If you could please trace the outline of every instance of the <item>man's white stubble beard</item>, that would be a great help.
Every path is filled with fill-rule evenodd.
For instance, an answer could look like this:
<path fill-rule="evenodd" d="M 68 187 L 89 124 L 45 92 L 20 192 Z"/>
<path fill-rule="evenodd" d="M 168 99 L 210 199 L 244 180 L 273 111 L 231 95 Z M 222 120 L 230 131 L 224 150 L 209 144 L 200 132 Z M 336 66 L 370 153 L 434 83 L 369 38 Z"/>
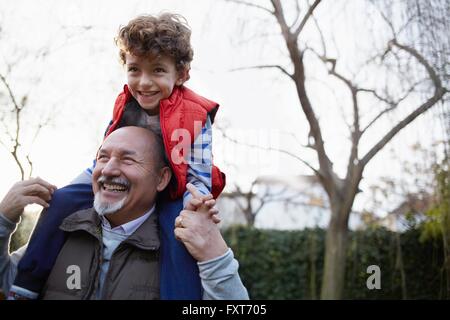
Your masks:
<path fill-rule="evenodd" d="M 127 198 L 128 197 L 125 197 L 121 200 L 114 203 L 102 203 L 100 199 L 100 192 L 95 193 L 94 202 L 94 208 L 97 213 L 101 216 L 104 216 L 113 214 L 120 210 L 123 206 Z"/>

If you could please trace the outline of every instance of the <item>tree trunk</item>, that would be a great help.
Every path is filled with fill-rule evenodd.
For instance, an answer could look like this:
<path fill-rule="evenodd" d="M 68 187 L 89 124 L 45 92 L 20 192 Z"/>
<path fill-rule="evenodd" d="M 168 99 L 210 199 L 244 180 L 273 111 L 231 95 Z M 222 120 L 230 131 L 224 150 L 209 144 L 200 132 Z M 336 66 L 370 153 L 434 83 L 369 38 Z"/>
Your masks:
<path fill-rule="evenodd" d="M 317 298 L 316 281 L 316 273 L 317 247 L 317 243 L 316 234 L 317 230 L 313 229 L 310 233 L 309 239 L 310 243 L 309 249 L 310 267 L 309 279 L 310 289 L 310 299 L 312 300 L 316 300 Z"/>
<path fill-rule="evenodd" d="M 333 212 L 333 210 L 326 236 L 324 272 L 322 283 L 321 296 L 321 300 L 332 300 L 341 299 L 343 294 L 346 263 L 346 257 L 348 241 L 348 226 L 347 219 L 342 219 L 342 212 Z"/>

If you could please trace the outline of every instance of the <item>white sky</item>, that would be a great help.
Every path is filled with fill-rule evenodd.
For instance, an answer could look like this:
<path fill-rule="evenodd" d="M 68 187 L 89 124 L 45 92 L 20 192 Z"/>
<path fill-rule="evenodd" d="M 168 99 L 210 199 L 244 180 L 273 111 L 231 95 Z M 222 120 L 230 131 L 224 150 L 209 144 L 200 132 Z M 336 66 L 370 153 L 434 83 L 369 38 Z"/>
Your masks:
<path fill-rule="evenodd" d="M 28 108 L 33 109 L 23 117 L 31 128 L 36 121 L 36 117 L 50 111 L 56 112 L 51 127 L 45 128 L 33 145 L 31 154 L 34 165 L 34 176 L 38 175 L 62 187 L 91 163 L 111 115 L 114 100 L 125 82 L 125 74 L 121 68 L 113 39 L 119 27 L 140 13 L 156 14 L 163 10 L 179 13 L 186 17 L 193 31 L 192 40 L 195 54 L 188 86 L 205 96 L 220 103 L 221 107 L 217 117 L 217 125 L 229 127 L 229 133 L 247 143 L 280 145 L 313 161 L 314 155 L 296 147 L 293 140 L 287 139 L 286 133 L 295 133 L 301 141 L 305 142 L 308 127 L 300 108 L 293 83 L 275 70 L 256 70 L 230 73 L 229 69 L 267 63 L 278 63 L 290 68 L 286 55 L 285 44 L 276 36 L 280 31 L 272 18 L 265 18 L 264 13 L 237 7 L 220 1 L 57 1 L 0 0 L 0 72 L 5 72 L 5 62 L 17 62 L 11 74 L 11 86 L 18 93 L 30 92 Z M 296 161 L 276 153 L 253 152 L 246 148 L 226 143 L 216 133 L 214 145 L 215 160 L 228 175 L 228 182 L 245 184 L 258 175 L 286 175 L 311 173 Z M 362 186 L 363 191 L 380 176 L 402 176 L 400 162 L 391 159 L 392 150 L 400 159 L 412 159 L 409 146 L 418 141 L 427 146 L 441 134 L 429 112 L 394 139 L 385 150 L 380 153 L 367 168 Z M 355 41 L 354 24 L 364 26 L 366 17 L 345 13 L 338 17 L 339 10 L 346 6 L 340 2 L 328 12 L 321 12 L 323 21 L 330 17 L 335 17 L 323 29 L 336 31 L 336 39 L 347 51 L 338 53 L 344 62 L 363 60 L 359 54 L 374 41 L 383 40 L 381 36 L 371 40 L 369 27 L 358 29 L 358 37 Z M 320 105 L 318 111 L 327 143 L 326 147 L 339 170 L 345 166 L 348 146 L 341 142 L 347 133 L 345 126 L 338 124 L 341 119 L 339 108 L 335 106 L 335 98 L 316 82 L 310 88 L 315 105 Z M 0 148 L 0 164 L 1 172 L 0 197 L 19 177 L 17 168 L 5 150 Z M 46 46 L 52 49 L 44 62 L 30 60 L 29 55 Z M 382 126 L 365 140 L 362 149 L 367 150 L 388 127 Z M 321 77 L 325 71 L 314 67 L 307 72 L 314 77 Z M 339 97 L 346 94 L 342 87 L 337 87 Z M 270 34 L 262 41 L 257 35 L 261 33 Z M 363 2 L 353 1 L 355 11 Z M 358 197 L 359 206 L 366 201 Z M 366 30 L 368 35 L 359 35 Z M 24 149 L 30 148 L 25 142 Z"/>

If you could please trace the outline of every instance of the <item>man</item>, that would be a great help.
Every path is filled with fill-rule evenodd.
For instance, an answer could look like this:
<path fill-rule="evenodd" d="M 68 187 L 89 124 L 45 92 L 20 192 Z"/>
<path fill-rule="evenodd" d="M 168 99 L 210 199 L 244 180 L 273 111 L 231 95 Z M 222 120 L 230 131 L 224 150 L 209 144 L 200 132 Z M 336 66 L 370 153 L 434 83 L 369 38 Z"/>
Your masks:
<path fill-rule="evenodd" d="M 92 188 L 95 196 L 94 207 L 76 212 L 64 220 L 60 227 L 69 235 L 56 260 L 46 284 L 40 295 L 44 299 L 160 299 L 160 234 L 155 206 L 157 194 L 165 189 L 171 178 L 171 171 L 164 163 L 161 142 L 151 131 L 136 127 L 124 127 L 113 132 L 104 142 L 98 153 L 97 162 L 92 179 Z M 177 238 L 184 243 L 188 251 L 198 262 L 204 299 L 248 299 L 248 294 L 238 275 L 238 264 L 223 239 L 206 206 L 194 198 L 191 206 L 199 209 L 195 212 L 184 209 L 176 220 L 174 232 Z M 20 249 L 10 256 L 8 252 L 8 239 L 21 215 L 23 207 L 29 203 L 42 203 L 49 201 L 55 187 L 39 179 L 16 185 L 0 204 L 0 275 L 2 288 L 7 292 L 13 280 L 18 262 L 24 250 Z"/>

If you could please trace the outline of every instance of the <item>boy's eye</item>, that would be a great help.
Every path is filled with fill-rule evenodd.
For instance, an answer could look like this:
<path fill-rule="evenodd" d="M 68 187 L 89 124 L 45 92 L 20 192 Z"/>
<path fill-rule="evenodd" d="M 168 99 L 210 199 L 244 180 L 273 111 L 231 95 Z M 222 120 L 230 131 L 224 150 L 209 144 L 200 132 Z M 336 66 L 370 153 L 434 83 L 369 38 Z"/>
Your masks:
<path fill-rule="evenodd" d="M 162 73 L 166 71 L 162 68 L 155 68 L 154 72 L 155 70 L 155 73 Z"/>
<path fill-rule="evenodd" d="M 128 72 L 136 72 L 139 70 L 135 67 L 128 67 Z"/>

